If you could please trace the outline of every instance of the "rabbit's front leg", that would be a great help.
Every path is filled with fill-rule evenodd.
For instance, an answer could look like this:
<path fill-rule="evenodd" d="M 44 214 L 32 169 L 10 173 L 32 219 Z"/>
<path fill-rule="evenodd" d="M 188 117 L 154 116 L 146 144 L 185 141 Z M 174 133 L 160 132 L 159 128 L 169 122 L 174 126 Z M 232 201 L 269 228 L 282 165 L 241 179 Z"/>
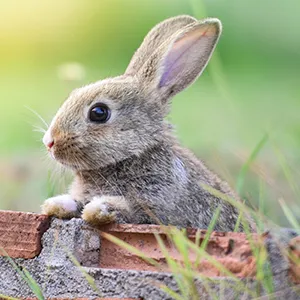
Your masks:
<path fill-rule="evenodd" d="M 77 202 L 68 194 L 63 194 L 65 195 L 61 195 L 47 199 L 43 204 L 41 207 L 42 209 L 42 213 L 47 215 L 65 219 L 70 219 L 73 217 L 79 217 L 80 215 L 80 209 L 78 206 L 78 202 Z"/>
<path fill-rule="evenodd" d="M 89 223 L 93 225 L 99 225 L 109 223 L 115 221 L 119 221 L 120 218 L 125 215 L 130 211 L 129 206 L 124 197 L 118 196 L 101 196 L 97 197 L 94 197 L 91 202 L 85 205 L 82 214 L 82 219 Z"/>

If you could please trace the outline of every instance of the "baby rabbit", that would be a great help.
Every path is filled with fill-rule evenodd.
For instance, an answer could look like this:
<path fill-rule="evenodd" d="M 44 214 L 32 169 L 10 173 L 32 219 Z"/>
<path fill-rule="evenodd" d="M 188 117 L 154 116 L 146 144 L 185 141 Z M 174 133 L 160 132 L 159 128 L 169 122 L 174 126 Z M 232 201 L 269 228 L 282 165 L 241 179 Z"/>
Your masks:
<path fill-rule="evenodd" d="M 210 58 L 221 34 L 221 24 L 219 20 L 211 18 L 199 21 L 189 16 L 179 16 L 162 21 L 150 31 L 133 57 L 124 75 L 99 81 L 73 91 L 57 113 L 44 137 L 43 141 L 53 158 L 64 166 L 73 170 L 76 176 L 68 194 L 56 196 L 45 201 L 41 208 L 43 213 L 61 218 L 81 217 L 94 226 L 114 221 L 122 223 L 157 224 L 173 225 L 183 227 L 207 228 L 217 207 L 222 209 L 214 230 L 225 231 L 233 231 L 239 212 L 234 206 L 210 193 L 202 184 L 209 186 L 231 197 L 237 198 L 226 183 L 222 181 L 189 151 L 180 146 L 173 134 L 172 127 L 164 120 L 169 111 L 172 97 L 190 85 L 202 73 Z"/>

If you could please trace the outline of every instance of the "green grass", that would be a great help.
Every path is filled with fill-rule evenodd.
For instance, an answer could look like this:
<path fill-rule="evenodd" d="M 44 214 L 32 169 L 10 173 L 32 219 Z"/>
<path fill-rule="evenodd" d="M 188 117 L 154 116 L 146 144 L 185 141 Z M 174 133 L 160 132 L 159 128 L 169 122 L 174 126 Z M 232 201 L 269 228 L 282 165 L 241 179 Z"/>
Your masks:
<path fill-rule="evenodd" d="M 232 280 L 232 282 L 222 283 L 227 287 L 232 289 L 233 292 L 246 294 L 252 298 L 260 297 L 263 290 L 269 295 L 276 295 L 275 284 L 272 273 L 267 250 L 262 240 L 254 240 L 251 233 L 246 219 L 240 218 L 243 225 L 248 242 L 249 241 L 256 264 L 256 274 L 255 278 L 257 282 L 255 290 L 249 290 L 244 282 L 242 281 L 227 269 L 218 261 L 206 252 L 207 243 L 213 229 L 218 219 L 220 211 L 217 209 L 204 238 L 200 243 L 199 230 L 196 235 L 195 242 L 192 242 L 187 236 L 185 230 L 180 230 L 173 227 L 163 227 L 164 233 L 167 237 L 168 243 L 173 245 L 179 254 L 180 259 L 174 259 L 168 251 L 165 243 L 160 234 L 155 234 L 156 240 L 163 255 L 165 256 L 168 267 L 174 277 L 180 292 L 175 292 L 168 287 L 158 283 L 153 284 L 158 286 L 172 298 L 184 300 L 193 299 L 199 299 L 200 295 L 198 293 L 197 287 L 195 279 L 198 279 L 204 287 L 212 299 L 219 299 L 219 295 L 215 294 L 210 287 L 210 283 L 220 283 L 214 278 L 207 277 L 197 271 L 197 267 L 201 264 L 201 261 L 206 260 L 219 271 L 222 276 Z M 160 264 L 156 261 L 148 257 L 141 251 L 112 235 L 104 233 L 103 237 L 146 261 L 147 263 L 156 267 L 158 271 L 161 270 Z M 283 209 L 292 226 L 296 225 L 295 229 L 298 229 L 298 223 L 295 223 L 294 217 L 285 205 L 281 204 Z M 242 204 L 237 203 L 236 207 L 240 209 L 245 213 L 250 213 L 258 219 L 263 215 L 254 215 L 257 213 Z M 287 249 L 281 249 L 283 255 L 288 256 L 295 264 L 300 265 L 300 261 L 288 253 Z M 196 260 L 192 262 L 189 256 L 191 252 L 196 253 Z M 224 195 L 223 198 L 233 204 L 234 200 Z"/>

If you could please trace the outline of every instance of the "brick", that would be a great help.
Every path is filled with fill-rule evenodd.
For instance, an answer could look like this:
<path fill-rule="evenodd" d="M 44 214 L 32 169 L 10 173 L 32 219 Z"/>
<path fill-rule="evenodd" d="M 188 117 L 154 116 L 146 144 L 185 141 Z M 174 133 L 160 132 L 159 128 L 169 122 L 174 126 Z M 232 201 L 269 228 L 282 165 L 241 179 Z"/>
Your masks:
<path fill-rule="evenodd" d="M 170 272 L 166 259 L 161 250 L 156 240 L 154 233 L 159 234 L 165 245 L 171 258 L 183 265 L 183 259 L 180 254 L 168 239 L 166 232 L 166 227 L 151 225 L 112 224 L 100 227 L 103 238 L 101 243 L 100 262 L 100 267 L 110 269 L 122 269 L 144 271 L 157 271 Z M 255 259 L 252 253 L 249 241 L 244 233 L 222 232 L 213 232 L 209 239 L 206 250 L 209 255 L 227 268 L 231 272 L 240 278 L 253 277 L 256 275 L 256 266 Z M 105 238 L 106 233 L 111 234 L 141 251 L 146 257 L 151 258 L 159 263 L 159 269 L 123 248 L 119 247 Z M 197 271 L 204 276 L 225 276 L 212 264 L 204 259 L 197 268 Z M 197 229 L 187 229 L 187 233 L 188 237 L 191 241 L 195 241 Z M 193 264 L 196 260 L 196 254 L 191 251 L 189 255 L 190 260 Z M 200 230 L 200 243 L 204 239 L 206 232 L 205 230 Z M 254 241 L 258 243 L 260 239 L 258 235 L 253 234 L 252 237 Z"/>
<path fill-rule="evenodd" d="M 23 258 L 28 259 L 33 258 L 39 254 L 41 250 L 41 238 L 43 234 L 48 228 L 50 223 L 50 219 L 46 216 L 32 213 L 28 213 L 8 211 L 0 211 L 0 256 L 6 256 L 2 250 L 3 249 L 11 258 Z"/>

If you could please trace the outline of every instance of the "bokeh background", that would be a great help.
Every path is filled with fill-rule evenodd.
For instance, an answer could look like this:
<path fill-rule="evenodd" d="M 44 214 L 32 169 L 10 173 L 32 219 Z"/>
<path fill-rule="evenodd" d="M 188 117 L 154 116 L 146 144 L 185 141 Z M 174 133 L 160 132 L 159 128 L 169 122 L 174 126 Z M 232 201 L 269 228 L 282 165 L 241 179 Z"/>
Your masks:
<path fill-rule="evenodd" d="M 0 1 L 0 98 L 1 104 L 0 133 L 0 209 L 39 211 L 39 206 L 45 198 L 54 193 L 63 192 L 68 182 L 64 175 L 57 174 L 51 163 L 47 162 L 46 153 L 41 142 L 42 133 L 35 131 L 35 126 L 46 127 L 31 110 L 36 111 L 48 122 L 73 88 L 110 76 L 121 74 L 125 69 L 133 53 L 151 27 L 165 18 L 181 14 L 189 14 L 199 18 L 210 16 L 220 18 L 224 27 L 223 35 L 209 66 L 198 81 L 190 88 L 174 98 L 170 119 L 176 127 L 178 135 L 183 144 L 189 147 L 213 169 L 227 179 L 233 187 L 238 187 L 244 198 L 255 207 L 260 207 L 276 224 L 289 226 L 280 206 L 280 201 L 285 201 L 296 217 L 300 216 L 299 194 L 300 140 L 300 29 L 300 2 L 296 0 L 283 1 L 279 0 L 199 0 L 195 1 L 171 0 L 86 0 L 42 1 L 34 0 L 20 1 Z M 251 154 L 254 159 L 245 178 L 245 166 Z"/>

